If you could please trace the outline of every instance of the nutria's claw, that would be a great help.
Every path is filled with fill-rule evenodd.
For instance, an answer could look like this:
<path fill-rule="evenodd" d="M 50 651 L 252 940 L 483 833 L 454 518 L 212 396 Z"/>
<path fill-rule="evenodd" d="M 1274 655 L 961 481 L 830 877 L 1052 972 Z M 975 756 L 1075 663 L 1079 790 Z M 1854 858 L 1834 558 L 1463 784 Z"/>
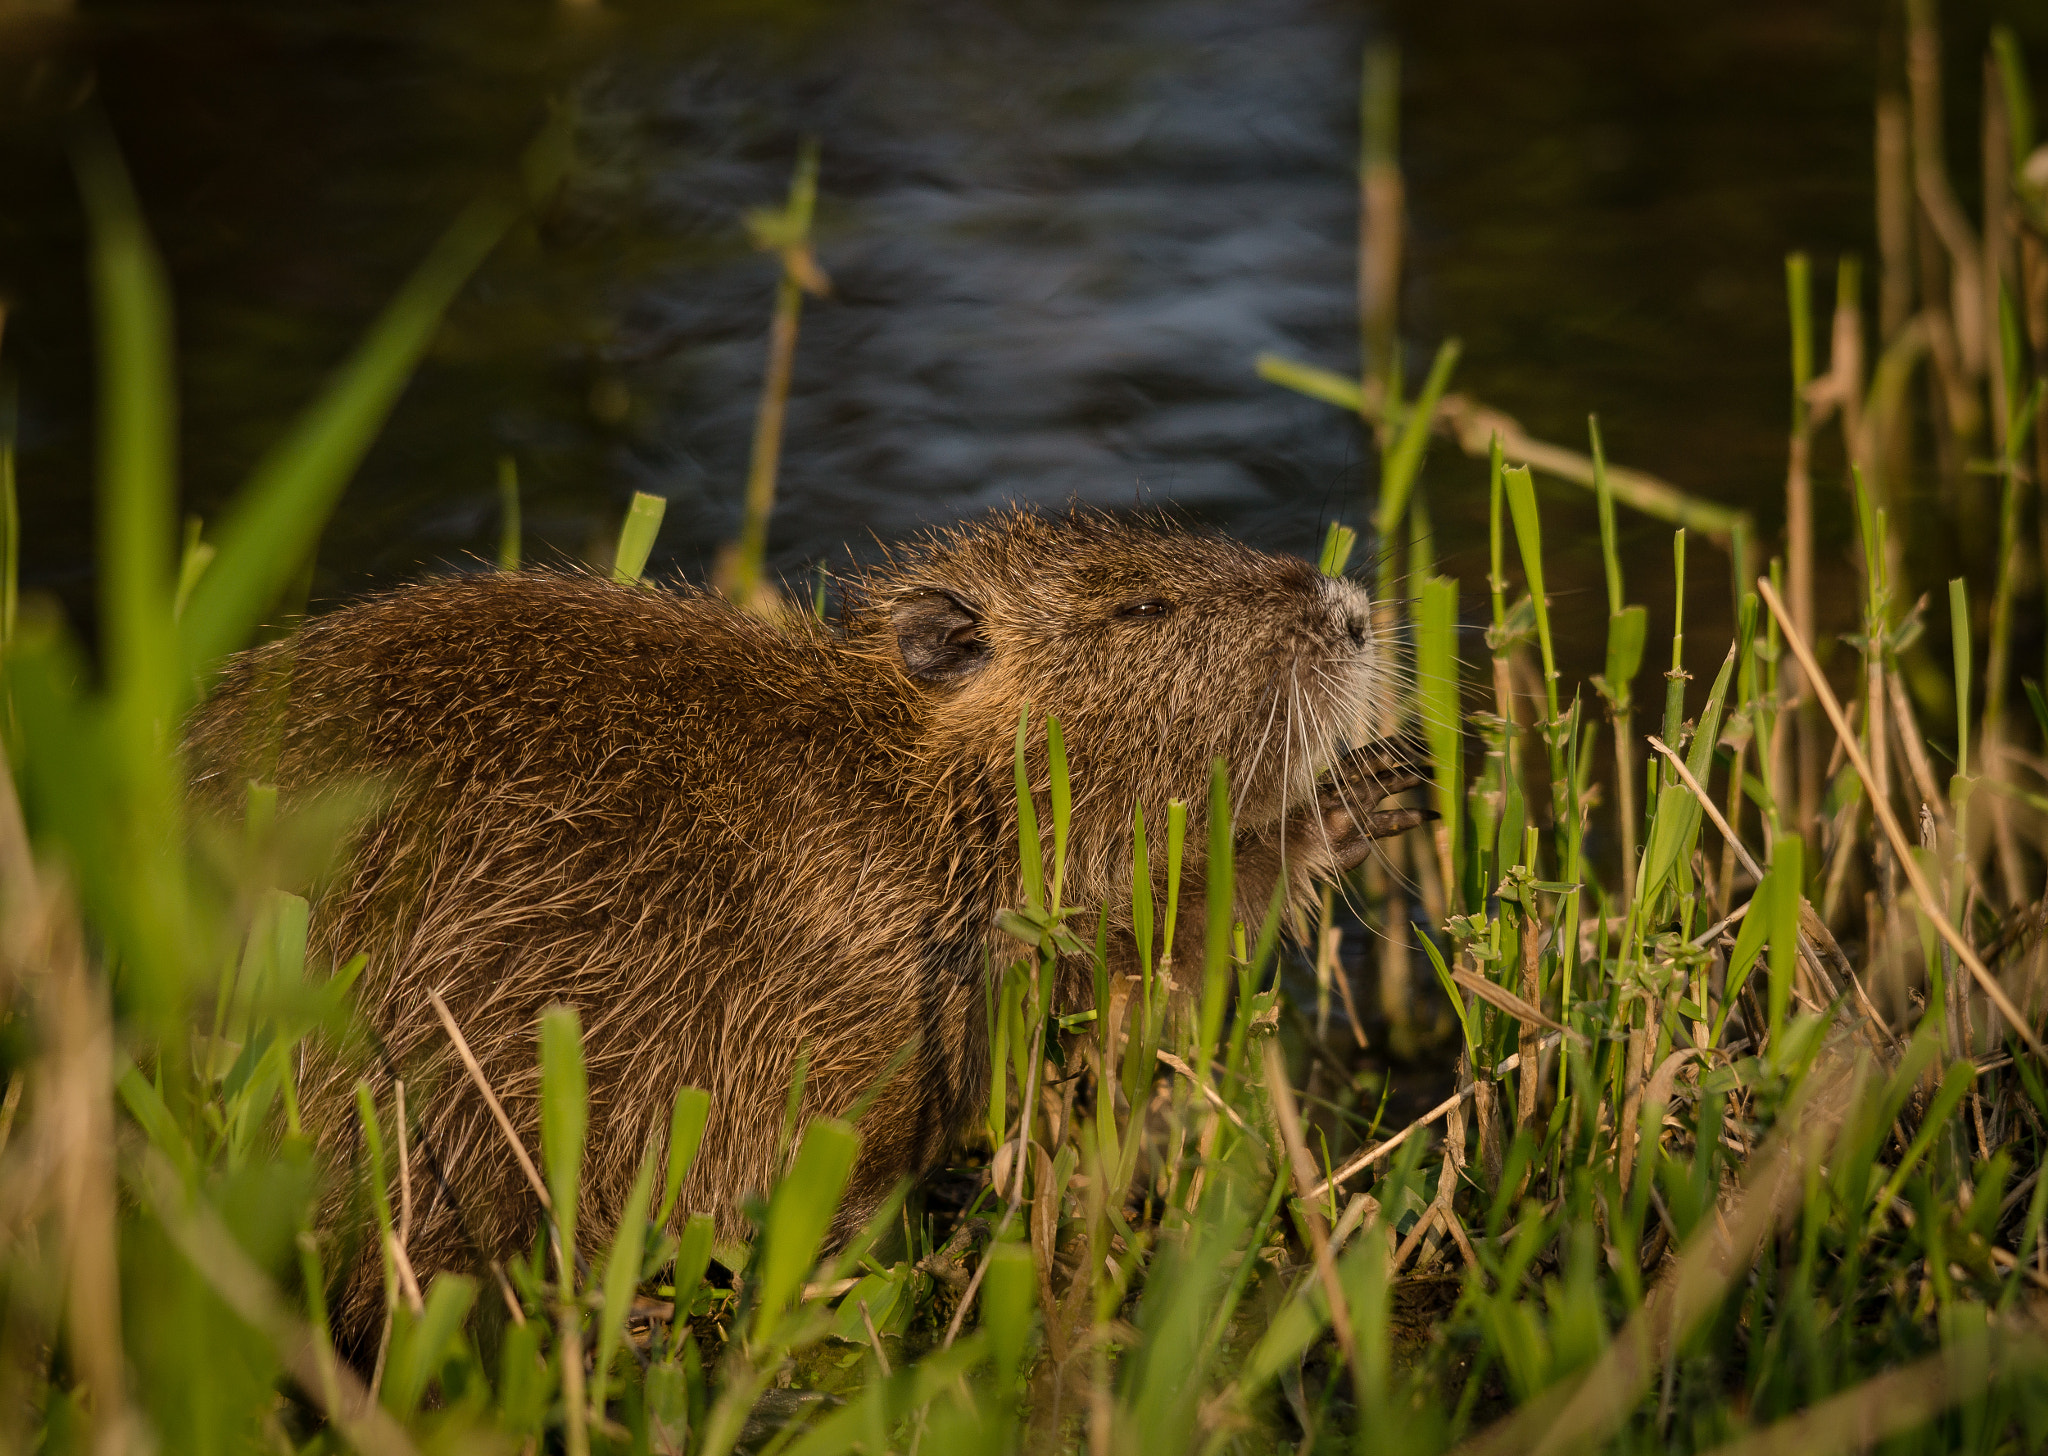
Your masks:
<path fill-rule="evenodd" d="M 1375 809 L 1383 800 L 1428 782 L 1416 764 L 1417 746 L 1398 739 L 1383 739 L 1355 748 L 1336 762 L 1317 795 L 1317 810 L 1323 842 L 1329 847 L 1340 873 L 1355 867 L 1370 854 L 1373 841 L 1402 833 L 1439 817 L 1434 811 L 1417 807 L 1399 806 L 1383 810 Z"/>
<path fill-rule="evenodd" d="M 1434 810 L 1418 808 L 1403 809 L 1377 812 L 1367 816 L 1358 824 L 1357 832 L 1365 838 L 1387 837 L 1440 819 L 1440 814 Z"/>
<path fill-rule="evenodd" d="M 1405 807 L 1363 814 L 1342 808 L 1326 816 L 1323 828 L 1336 873 L 1345 873 L 1355 868 L 1370 856 L 1375 841 L 1399 834 L 1440 817 L 1436 812 L 1428 809 Z"/>
<path fill-rule="evenodd" d="M 1319 806 L 1325 815 L 1371 807 L 1387 797 L 1427 782 L 1414 761 L 1414 747 L 1398 739 L 1383 739 L 1351 749 L 1329 771 L 1327 782 L 1319 789 Z"/>
<path fill-rule="evenodd" d="M 1403 807 L 1356 816 L 1341 810 L 1327 822 L 1333 838 L 1342 843 L 1388 837 L 1436 820 L 1440 817 L 1437 812 L 1428 809 Z"/>
<path fill-rule="evenodd" d="M 1341 776 L 1360 774 L 1378 777 L 1390 776 L 1405 771 L 1413 771 L 1418 746 L 1402 737 L 1386 737 L 1358 745 L 1341 755 L 1331 769 L 1332 773 Z"/>

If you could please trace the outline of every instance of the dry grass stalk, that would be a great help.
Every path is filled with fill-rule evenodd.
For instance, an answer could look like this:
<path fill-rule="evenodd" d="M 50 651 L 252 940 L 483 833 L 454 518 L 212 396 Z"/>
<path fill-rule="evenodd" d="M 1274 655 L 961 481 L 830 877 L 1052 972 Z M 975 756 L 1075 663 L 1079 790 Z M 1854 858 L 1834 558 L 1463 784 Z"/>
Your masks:
<path fill-rule="evenodd" d="M 1517 1120 L 1519 1129 L 1535 1133 L 1540 1073 L 1540 1059 L 1538 1055 L 1538 1026 L 1547 1024 L 1562 1032 L 1562 1027 L 1543 1016 L 1537 1004 L 1540 994 L 1540 972 L 1539 959 L 1541 926 L 1530 904 L 1522 906 L 1518 943 L 1520 947 L 1522 998 L 1534 1016 L 1518 1013 L 1518 1093 Z"/>
<path fill-rule="evenodd" d="M 8 1224 L 43 1210 L 53 1215 L 54 1267 L 59 1271 L 68 1357 L 91 1399 L 87 1408 L 88 1450 L 109 1455 L 125 1450 L 138 1435 L 129 1406 L 122 1332 L 115 1182 L 114 1035 L 107 990 L 87 965 L 83 932 L 73 899 L 62 883 L 35 865 L 10 763 L 0 745 L 0 900 L 5 936 L 0 947 L 0 1003 L 24 1004 L 38 1026 L 44 1053 L 11 1076 L 4 1111 L 8 1132 L 29 1081 L 35 1082 L 26 1165 L 15 1173 Z"/>
<path fill-rule="evenodd" d="M 807 292 L 823 298 L 831 288 L 812 251 L 810 232 L 816 194 L 817 149 L 807 143 L 796 168 L 785 208 L 751 213 L 747 219 L 757 247 L 777 255 L 781 269 L 770 328 L 769 347 L 745 490 L 741 536 L 713 573 L 719 588 L 748 609 L 775 616 L 783 608 L 780 594 L 762 580 L 769 521 L 773 511 L 780 454 L 803 300 Z"/>
<path fill-rule="evenodd" d="M 1904 96 L 1886 91 L 1876 100 L 1874 150 L 1876 181 L 1876 207 L 1880 270 L 1879 287 L 1879 337 L 1888 344 L 1906 326 L 1912 311 L 1913 285 L 1910 260 L 1912 229 L 1912 194 L 1908 108 Z"/>
<path fill-rule="evenodd" d="M 1807 637 L 1814 637 L 1814 602 L 1813 579 L 1814 535 L 1811 471 L 1812 416 L 1807 397 L 1811 368 L 1808 261 L 1802 253 L 1787 259 L 1788 291 L 1792 306 L 1793 369 L 1792 416 L 1786 484 L 1786 579 L 1793 617 Z M 1813 841 L 1821 785 L 1818 726 L 1803 675 L 1796 663 L 1781 666 L 1781 686 L 1797 713 L 1793 741 L 1796 748 L 1796 831 L 1809 842 Z"/>
<path fill-rule="evenodd" d="M 399 1170 L 400 1206 L 398 1225 L 392 1236 L 391 1256 L 405 1294 L 415 1316 L 424 1313 L 424 1302 L 420 1286 L 409 1255 L 409 1242 L 412 1218 L 412 1191 L 404 1081 L 399 1079 L 394 1081 L 395 1120 Z"/>
<path fill-rule="evenodd" d="M 1363 378 L 1384 388 L 1399 370 L 1397 318 L 1405 207 L 1405 183 L 1398 159 L 1399 55 L 1392 47 L 1376 46 L 1366 53 L 1361 98 L 1360 239 L 1358 284 L 1360 332 L 1364 347 Z"/>
<path fill-rule="evenodd" d="M 1508 465 L 1523 465 L 1554 478 L 1591 489 L 1596 479 L 1590 455 L 1535 438 L 1515 417 L 1461 393 L 1450 392 L 1440 398 L 1432 428 L 1449 435 L 1468 457 L 1488 459 L 1496 435 Z M 1724 549 L 1732 549 L 1735 533 L 1754 538 L 1754 523 L 1747 512 L 1706 501 L 1651 473 L 1607 462 L 1606 475 L 1617 502 L 1704 535 Z M 1261 354 L 1255 364 L 1262 377 L 1362 415 L 1375 426 L 1387 415 L 1384 395 L 1336 373 L 1306 366 L 1273 354 Z"/>
<path fill-rule="evenodd" d="M 1340 929 L 1333 926 L 1326 931 L 1326 943 L 1335 986 L 1339 993 L 1349 1028 L 1359 1049 L 1364 1051 L 1368 1042 L 1357 1007 L 1349 973 L 1338 956 Z"/>
<path fill-rule="evenodd" d="M 1309 1229 L 1316 1269 L 1328 1300 L 1331 1326 L 1346 1363 L 1357 1370 L 1357 1350 L 1348 1306 L 1336 1267 L 1327 1225 L 1321 1213 L 1320 1193 L 1317 1189 L 1316 1166 L 1304 1143 L 1299 1114 L 1279 1047 L 1269 1040 L 1265 1045 L 1265 1083 L 1283 1138 L 1303 1218 Z"/>
<path fill-rule="evenodd" d="M 428 998 L 473 1082 L 478 1089 L 515 1156 L 520 1167 L 544 1209 L 552 1215 L 552 1201 L 545 1185 L 495 1092 L 484 1075 L 467 1041 L 446 1005 L 438 989 L 428 989 Z"/>
<path fill-rule="evenodd" d="M 1941 907 L 1944 902 L 1925 877 L 1890 806 L 1873 798 L 1873 805 L 1923 912 L 1936 931 L 1953 950 L 1986 995 L 2036 1055 L 2048 1060 L 2048 1050 Z M 1810 648 L 1792 625 L 1781 600 L 1766 578 L 1760 578 L 1757 587 L 1785 634 L 1787 644 L 1805 665 L 1823 707 L 1834 726 L 1856 771 L 1869 783 L 1870 769 L 1839 705 L 1820 673 Z"/>
<path fill-rule="evenodd" d="M 1947 256 L 1951 279 L 1948 312 L 1953 324 L 1958 361 L 1969 380 L 1983 377 L 1989 346 L 1989 320 L 1980 247 L 1973 228 L 1955 196 L 1946 171 L 1942 121 L 1941 41 L 1933 0 L 1908 0 L 1907 74 L 1912 119 L 1912 171 L 1916 198 Z"/>
<path fill-rule="evenodd" d="M 1478 1077 L 1396 1134 L 1361 1152 L 1307 1192 L 1310 1198 L 1322 1198 L 1332 1188 L 1341 1185 L 1368 1167 L 1382 1161 L 1415 1134 L 1459 1107 L 1462 1102 L 1492 1088 L 1494 1081 L 1522 1065 L 1520 1052 L 1503 1059 L 1488 1077 Z M 1553 1033 L 1537 1043 L 1540 1051 L 1559 1044 L 1560 1033 Z"/>
<path fill-rule="evenodd" d="M 1873 1027 L 1890 1036 L 1889 1025 L 1870 1000 L 1858 978 L 1809 901 L 1801 899 L 1798 953 L 1803 969 L 1819 983 L 1831 1001 L 1836 991 L 1823 964 L 1820 946 L 1825 946 L 1856 994 Z M 1724 844 L 1730 848 L 1754 880 L 1760 882 L 1765 872 L 1746 848 L 1683 760 L 1657 736 L 1649 735 L 1646 742 L 1668 762 L 1723 837 Z M 1886 1049 L 1873 1037 L 1873 1044 L 1882 1054 Z"/>
<path fill-rule="evenodd" d="M 1891 708 L 1890 720 L 1903 756 L 1912 774 L 1914 785 L 1923 806 L 1930 811 L 1938 822 L 1945 823 L 1947 818 L 1946 800 L 1937 783 L 1923 737 L 1918 729 L 1918 721 L 1902 679 L 1895 668 L 1886 668 L 1886 689 Z"/>
<path fill-rule="evenodd" d="M 1060 1307 L 1051 1281 L 1056 1264 L 1058 1219 L 1064 1194 L 1064 1182 L 1058 1178 L 1053 1160 L 1042 1144 L 1032 1143 L 1031 1148 L 1034 1166 L 1030 1204 L 1029 1227 L 1048 1351 L 1055 1365 L 1064 1364 L 1068 1356 Z"/>
<path fill-rule="evenodd" d="M 1839 412 L 1845 456 L 1853 468 L 1869 473 L 1874 452 L 1864 417 L 1864 384 L 1865 348 L 1860 295 L 1860 269 L 1853 258 L 1844 258 L 1839 266 L 1836 304 L 1830 327 L 1829 371 L 1808 393 L 1817 407 L 1816 423 L 1824 422 L 1828 408 Z"/>
<path fill-rule="evenodd" d="M 1207 1102 L 1218 1112 L 1229 1119 L 1245 1136 L 1256 1141 L 1257 1136 L 1234 1108 L 1215 1089 L 1210 1082 L 1178 1056 L 1160 1048 L 1156 1053 L 1158 1061 L 1187 1079 L 1194 1088 L 1202 1093 Z"/>
<path fill-rule="evenodd" d="M 1536 1027 L 1546 1028 L 1563 1033 L 1566 1029 L 1529 1000 L 1482 976 L 1460 967 L 1452 972 L 1453 980 L 1458 986 L 1515 1018 L 1520 1024 L 1524 1039 L 1512 1061 L 1522 1066 L 1521 1058 L 1529 1054 L 1534 1044 L 1531 1038 Z M 1505 1070 L 1509 1063 L 1503 1062 L 1500 1069 Z M 1577 1033 L 1569 1033 L 1577 1039 L 1582 1040 Z"/>
<path fill-rule="evenodd" d="M 1866 740 L 1869 744 L 1873 776 L 1867 788 L 1871 797 L 1891 803 L 1892 789 L 1889 744 L 1891 736 L 1888 712 L 1884 647 L 1874 627 L 1866 648 L 1865 677 L 1865 712 Z M 1880 840 L 1874 847 L 1874 855 L 1886 900 L 1895 896 L 1896 867 L 1891 862 L 1887 848 Z M 1860 825 L 1860 814 L 1852 812 L 1843 838 L 1845 843 L 1853 842 L 1856 830 Z"/>
<path fill-rule="evenodd" d="M 67 896 L 45 890 L 40 916 L 44 958 L 37 999 L 48 1050 L 36 1065 L 35 1117 L 47 1154 L 64 1278 L 65 1327 L 70 1359 L 91 1396 L 91 1450 L 109 1455 L 127 1449 L 135 1434 L 128 1409 L 123 1349 L 114 1166 L 115 1132 L 113 1097 L 114 1037 L 106 990 L 87 968 L 81 932 Z"/>

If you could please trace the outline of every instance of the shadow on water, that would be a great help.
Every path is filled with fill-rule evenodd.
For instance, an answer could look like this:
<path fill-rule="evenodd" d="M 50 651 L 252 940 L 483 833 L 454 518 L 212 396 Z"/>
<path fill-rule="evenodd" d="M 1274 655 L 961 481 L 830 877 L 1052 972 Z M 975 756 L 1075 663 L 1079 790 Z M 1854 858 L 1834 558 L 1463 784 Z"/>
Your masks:
<path fill-rule="evenodd" d="M 779 200 L 802 136 L 823 144 L 818 252 L 835 292 L 805 312 L 770 565 L 789 574 L 1006 499 L 1168 504 L 1269 547 L 1311 552 L 1326 518 L 1362 518 L 1375 476 L 1369 444 L 1347 417 L 1257 380 L 1250 360 L 1267 348 L 1347 372 L 1356 366 L 1356 94 L 1360 48 L 1376 34 L 1402 43 L 1411 225 L 1402 321 L 1413 371 L 1448 333 L 1467 341 L 1460 384 L 1567 444 L 1599 410 L 1613 455 L 1776 522 L 1783 475 L 1784 251 L 1868 251 L 1870 96 L 1879 40 L 1868 6 L 1825 0 L 1664 11 L 1605 1 L 1365 9 L 1306 0 L 720 7 L 647 3 L 611 7 L 315 0 L 291 7 L 217 3 L 87 5 L 77 19 L 8 31 L 0 280 L 10 305 L 4 357 L 21 390 L 27 575 L 83 614 L 89 605 L 90 333 L 61 113 L 92 82 L 127 149 L 174 281 L 180 317 L 188 504 L 211 510 L 452 213 L 563 98 L 577 117 L 578 161 L 557 207 L 495 257 L 457 311 L 325 538 L 316 591 L 329 599 L 493 549 L 498 456 L 518 461 L 530 544 L 580 556 L 610 535 L 633 489 L 671 500 L 655 567 L 699 576 L 736 526 L 775 265 L 748 247 L 740 215 Z M 1427 467 L 1443 565 L 1476 589 L 1484 571 L 1484 470 L 1445 447 Z M 1590 503 L 1557 486 L 1554 580 L 1597 583 Z M 1668 593 L 1669 530 L 1642 519 L 1624 522 L 1637 599 Z M 1560 610 L 1568 658 L 1592 660 L 1602 612 L 1571 613 L 1569 584 Z M 1725 580 L 1719 556 L 1695 565 L 1696 580 Z M 1699 627 L 1727 615 L 1717 587 Z"/>

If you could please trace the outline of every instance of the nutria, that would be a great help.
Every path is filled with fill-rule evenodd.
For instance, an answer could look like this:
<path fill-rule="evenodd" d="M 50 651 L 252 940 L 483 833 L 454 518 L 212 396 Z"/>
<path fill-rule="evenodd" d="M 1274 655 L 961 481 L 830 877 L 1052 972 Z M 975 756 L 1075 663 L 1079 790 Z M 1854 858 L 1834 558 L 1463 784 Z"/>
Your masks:
<path fill-rule="evenodd" d="M 1155 521 L 1015 510 L 924 538 L 847 583 L 839 626 L 769 624 L 701 591 L 632 587 L 562 570 L 450 576 L 402 588 L 311 619 L 294 639 L 242 653 L 188 730 L 199 794 L 226 807 L 264 757 L 288 800 L 365 774 L 386 782 L 313 915 L 314 952 L 333 964 L 366 952 L 357 1003 L 381 1043 L 381 1066 L 316 1059 L 301 1093 L 309 1126 L 337 1166 L 356 1153 L 353 1079 L 367 1074 L 388 1120 L 392 1068 L 413 1086 L 418 1135 L 447 1186 L 420 1187 L 409 1252 L 420 1273 L 530 1248 L 540 1214 L 507 1143 L 461 1070 L 425 994 L 438 987 L 529 1149 L 539 1146 L 535 1019 L 550 1002 L 574 1005 L 584 1025 L 591 1100 L 583 1208 L 608 1229 L 679 1085 L 708 1089 L 712 1117 L 677 1213 L 712 1211 L 726 1237 L 743 1231 L 738 1200 L 772 1183 L 794 1066 L 805 1057 L 804 1115 L 843 1114 L 882 1083 L 857 1125 L 863 1142 L 836 1231 L 856 1228 L 899 1179 L 929 1168 L 987 1098 L 983 977 L 1017 951 L 996 929 L 997 913 L 1021 903 L 1012 761 L 1020 710 L 1060 719 L 1071 760 L 1072 822 L 1065 900 L 1128 909 L 1133 802 L 1157 825 L 1178 797 L 1199 823 L 1214 758 L 1233 764 L 1241 911 L 1256 924 L 1285 870 L 1295 902 L 1420 815 L 1373 806 L 1416 780 L 1395 756 L 1344 747 L 1396 678 L 1360 587 L 1293 560 Z M 335 1320 L 345 1336 L 373 1326 L 379 1295 L 373 1254 L 342 1282 Z M 1201 906 L 1199 832 L 1190 834 L 1187 906 Z M 1042 726 L 1033 726 L 1038 782 L 1046 781 Z"/>

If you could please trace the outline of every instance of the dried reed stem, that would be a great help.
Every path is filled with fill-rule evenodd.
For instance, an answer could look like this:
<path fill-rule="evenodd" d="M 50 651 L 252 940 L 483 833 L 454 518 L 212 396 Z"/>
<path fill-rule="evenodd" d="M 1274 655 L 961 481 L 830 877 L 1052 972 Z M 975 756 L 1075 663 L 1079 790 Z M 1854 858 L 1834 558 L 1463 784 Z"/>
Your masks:
<path fill-rule="evenodd" d="M 1786 259 L 1787 287 L 1791 318 L 1792 414 L 1786 487 L 1786 581 L 1794 619 L 1809 640 L 1815 636 L 1813 575 L 1814 535 L 1810 466 L 1812 421 L 1807 392 L 1812 382 L 1812 354 L 1809 263 L 1805 255 L 1795 253 Z M 1813 841 L 1821 789 L 1819 724 L 1800 669 L 1795 665 L 1782 672 L 1781 683 L 1796 709 L 1794 741 L 1796 748 L 1796 833 Z"/>
<path fill-rule="evenodd" d="M 1489 1085 L 1521 1066 L 1520 1052 L 1503 1059 L 1486 1078 L 1477 1077 L 1441 1103 L 1386 1140 L 1360 1153 L 1306 1193 L 1309 1198 L 1322 1198 L 1332 1188 L 1340 1186 L 1366 1168 L 1385 1159 L 1416 1133 L 1457 1108 L 1464 1100 L 1474 1097 L 1477 1088 Z M 1538 1041 L 1538 1050 L 1547 1050 L 1560 1042 L 1561 1034 L 1553 1033 Z"/>
<path fill-rule="evenodd" d="M 1316 1166 L 1304 1143 L 1300 1118 L 1281 1052 L 1271 1039 L 1265 1043 L 1265 1083 L 1281 1132 L 1300 1203 L 1298 1208 L 1309 1230 L 1317 1272 L 1329 1304 L 1331 1327 L 1348 1365 L 1358 1372 L 1357 1350 L 1348 1307 L 1331 1248 L 1328 1228 L 1321 1212 L 1320 1195 L 1316 1190 Z M 1361 1387 L 1357 1393 L 1362 1406 L 1366 1395 Z"/>
<path fill-rule="evenodd" d="M 800 154 L 785 207 L 777 212 L 761 212 L 748 217 L 758 247 L 777 253 L 782 265 L 770 329 L 768 358 L 757 416 L 744 498 L 741 534 L 720 574 L 720 588 L 743 606 L 755 607 L 761 583 L 770 517 L 774 508 L 779 460 L 803 299 L 806 292 L 824 295 L 830 288 L 811 251 L 810 230 L 816 195 L 817 147 L 808 142 Z"/>
<path fill-rule="evenodd" d="M 1939 936 L 1951 947 L 1983 991 L 2036 1055 L 2048 1060 L 2048 1049 L 1941 908 L 1943 903 L 1921 869 L 1890 805 L 1873 798 L 1873 806 L 1921 907 Z M 1849 760 L 1868 785 L 1872 772 L 1834 695 L 1822 677 L 1808 645 L 1793 626 L 1784 605 L 1767 578 L 1759 578 L 1758 587 L 1764 601 L 1778 619 L 1788 644 L 1805 667 L 1823 708 L 1841 739 Z"/>
<path fill-rule="evenodd" d="M 1397 319 L 1406 189 L 1398 158 L 1399 54 L 1392 46 L 1374 46 L 1366 52 L 1361 90 L 1360 235 L 1358 290 L 1364 379 L 1398 398 L 1400 394 Z"/>
<path fill-rule="evenodd" d="M 1879 291 L 1879 338 L 1887 346 L 1906 326 L 1912 312 L 1913 286 L 1911 255 L 1913 216 L 1908 107 L 1904 96 L 1887 91 L 1877 98 L 1875 117 L 1876 224 L 1880 268 Z"/>
<path fill-rule="evenodd" d="M 473 1083 L 477 1087 L 544 1210 L 552 1214 L 552 1202 L 545 1184 L 537 1170 L 448 1008 L 438 989 L 428 989 L 428 999 L 455 1047 Z"/>
<path fill-rule="evenodd" d="M 1737 837 L 1703 787 L 1678 755 L 1658 737 L 1651 735 L 1647 740 L 1651 747 L 1666 759 L 1684 785 L 1692 794 L 1753 878 L 1761 882 L 1764 870 Z M 1826 930 L 1809 902 L 1802 897 L 1800 908 L 1801 921 L 1797 950 L 1807 970 L 1832 998 L 1834 991 L 1814 941 Z M 1844 960 L 1841 964 L 1866 1014 L 1874 1025 L 1889 1035 L 1889 1026 L 1865 993 L 1860 981 Z"/>

